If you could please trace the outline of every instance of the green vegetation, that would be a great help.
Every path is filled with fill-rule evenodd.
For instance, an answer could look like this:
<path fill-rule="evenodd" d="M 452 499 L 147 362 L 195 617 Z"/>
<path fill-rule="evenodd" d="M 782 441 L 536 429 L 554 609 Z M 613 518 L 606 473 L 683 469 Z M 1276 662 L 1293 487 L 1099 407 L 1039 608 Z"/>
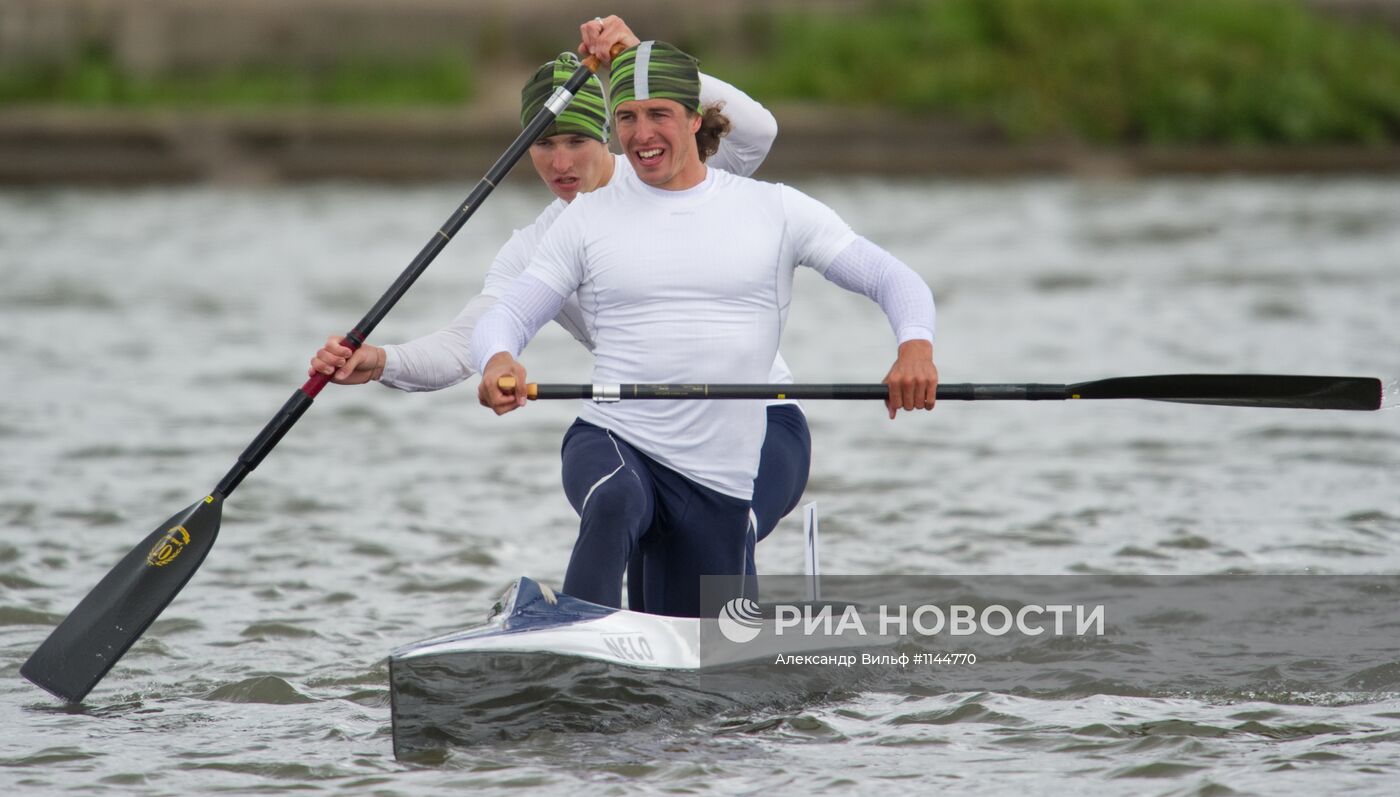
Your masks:
<path fill-rule="evenodd" d="M 1178 144 L 1215 143 L 1376 143 L 1400 140 L 1400 37 L 1321 15 L 1289 0 L 881 0 L 860 14 L 807 13 L 752 19 L 751 34 L 760 57 L 733 78 L 766 102 L 784 98 L 954 116 L 973 122 L 994 124 L 1015 140 L 1076 139 L 1099 142 Z"/>
<path fill-rule="evenodd" d="M 471 96 L 471 68 L 464 57 L 443 55 L 412 62 L 349 62 L 322 68 L 297 68 L 286 65 L 253 66 L 146 77 L 133 75 L 119 67 L 104 47 L 90 47 L 71 65 L 0 72 L 0 105 L 21 103 L 90 106 L 242 107 L 304 105 L 343 106 L 390 106 L 459 104 Z"/>
<path fill-rule="evenodd" d="M 671 40 L 702 56 L 713 48 L 726 54 L 706 59 L 706 68 L 728 77 L 764 101 L 799 100 L 855 109 L 866 107 L 956 119 L 1001 130 L 1010 140 L 1169 144 L 1384 144 L 1400 142 L 1400 35 L 1375 23 L 1351 22 L 1313 10 L 1299 0 L 870 0 L 841 11 L 777 11 L 756 3 L 742 31 L 678 26 Z M 356 106 L 461 105 L 473 97 L 473 79 L 490 58 L 493 72 L 515 58 L 522 80 L 533 61 L 528 52 L 556 52 L 568 43 L 495 37 L 475 46 L 473 54 L 424 52 L 395 61 L 386 57 L 315 67 L 294 66 L 269 49 L 262 64 L 142 76 L 130 72 L 101 45 L 92 45 L 62 66 L 34 66 L 0 72 L 0 105 L 37 103 L 105 107 Z"/>

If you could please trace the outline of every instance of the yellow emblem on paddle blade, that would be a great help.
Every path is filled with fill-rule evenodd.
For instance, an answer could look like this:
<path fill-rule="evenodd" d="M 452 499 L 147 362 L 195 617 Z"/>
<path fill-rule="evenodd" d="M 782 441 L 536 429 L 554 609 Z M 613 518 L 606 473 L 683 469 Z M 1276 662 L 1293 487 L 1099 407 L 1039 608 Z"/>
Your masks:
<path fill-rule="evenodd" d="M 162 567 L 168 564 L 178 557 L 190 540 L 190 535 L 183 526 L 174 526 L 155 544 L 148 555 L 147 561 L 150 566 Z"/>

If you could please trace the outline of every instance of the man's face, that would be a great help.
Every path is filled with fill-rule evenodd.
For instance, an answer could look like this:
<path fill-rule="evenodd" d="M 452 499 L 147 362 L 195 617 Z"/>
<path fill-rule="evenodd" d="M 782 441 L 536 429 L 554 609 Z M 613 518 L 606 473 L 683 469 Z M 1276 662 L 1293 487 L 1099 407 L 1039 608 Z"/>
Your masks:
<path fill-rule="evenodd" d="M 701 124 L 701 116 L 687 112 L 678 102 L 662 99 L 625 101 L 614 112 L 617 137 L 622 149 L 640 179 L 653 187 L 675 190 L 691 187 L 703 178 L 704 171 L 696 150 L 695 135 Z"/>
<path fill-rule="evenodd" d="M 607 172 L 607 162 L 612 156 L 601 141 L 579 134 L 559 134 L 535 140 L 530 149 L 530 156 L 535 169 L 554 195 L 566 202 L 571 202 L 578 194 L 593 191 Z"/>

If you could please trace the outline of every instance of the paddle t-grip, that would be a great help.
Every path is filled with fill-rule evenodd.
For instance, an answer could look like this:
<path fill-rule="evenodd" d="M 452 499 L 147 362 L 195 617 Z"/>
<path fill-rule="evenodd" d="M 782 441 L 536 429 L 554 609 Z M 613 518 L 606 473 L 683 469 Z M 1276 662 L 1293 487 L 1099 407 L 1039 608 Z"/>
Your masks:
<path fill-rule="evenodd" d="M 517 384 L 516 379 L 512 376 L 503 376 L 498 379 L 498 387 L 502 390 L 514 390 Z M 538 398 L 538 384 L 534 383 L 527 384 L 527 399 L 534 400 Z"/>
<path fill-rule="evenodd" d="M 582 60 L 582 64 L 587 67 L 590 71 L 596 74 L 601 67 L 601 62 L 596 56 L 590 55 Z M 626 49 L 626 46 L 619 42 L 610 50 L 610 60 L 614 59 Z"/>

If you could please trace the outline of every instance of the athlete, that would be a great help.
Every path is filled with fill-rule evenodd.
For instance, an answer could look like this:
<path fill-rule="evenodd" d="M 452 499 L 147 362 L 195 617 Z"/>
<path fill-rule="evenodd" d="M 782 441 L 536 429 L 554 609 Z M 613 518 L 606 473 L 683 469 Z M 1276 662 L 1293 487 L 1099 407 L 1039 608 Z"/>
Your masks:
<path fill-rule="evenodd" d="M 355 385 L 373 381 L 402 391 L 430 391 L 457 385 L 477 372 L 468 348 L 476 321 L 496 303 L 512 280 L 525 270 L 539 242 L 570 201 L 633 171 L 627 158 L 608 151 L 609 123 L 601 82 L 595 75 L 576 93 L 575 99 L 530 148 L 531 164 L 556 198 L 531 225 L 516 231 L 494 259 L 481 294 L 473 298 L 447 327 L 404 344 L 377 346 L 366 343 L 354 353 L 333 335 L 312 359 L 309 374 L 326 373 L 334 384 Z M 798 503 L 808 480 L 811 440 L 805 416 L 796 402 L 771 402 L 767 408 L 768 425 L 752 502 L 758 539 L 763 539 Z M 748 176 L 762 163 L 777 133 L 776 119 L 765 108 L 736 88 L 708 75 L 700 74 L 700 102 L 712 115 L 697 144 L 708 156 L 708 166 Z M 522 89 L 521 126 L 530 123 L 553 92 L 578 68 L 579 60 L 568 53 L 539 67 Z M 612 16 L 582 24 L 580 54 L 594 54 L 607 64 L 614 45 L 635 46 L 640 41 L 621 18 Z M 590 350 L 595 346 L 577 298 L 570 297 L 554 320 Z M 629 578 L 629 607 L 644 611 L 639 557 Z M 766 381 L 787 384 L 794 380 L 781 355 L 777 355 Z M 724 136 L 724 119 L 732 125 L 732 132 Z"/>
<path fill-rule="evenodd" d="M 938 377 L 932 356 L 934 305 L 928 286 L 902 262 L 852 231 L 830 208 L 793 189 L 706 167 L 697 148 L 696 134 L 705 125 L 697 63 L 672 45 L 648 41 L 627 49 L 611 65 L 609 103 L 619 142 L 633 169 L 565 208 L 538 245 L 529 267 L 477 323 L 471 346 L 481 375 L 480 400 L 500 415 L 525 405 L 526 369 L 515 359 L 539 328 L 576 296 L 596 354 L 593 383 L 762 382 L 772 366 L 786 315 L 795 265 L 809 266 L 840 286 L 878 301 L 898 336 L 898 358 L 884 379 L 889 388 L 888 411 L 933 408 Z M 699 575 L 746 575 L 757 533 L 750 512 L 765 433 L 764 407 L 745 401 L 643 401 L 584 405 L 562 444 L 564 492 L 580 515 L 580 532 L 566 574 L 564 592 L 602 605 L 620 606 L 622 573 L 636 552 L 643 556 L 643 593 L 647 612 L 693 617 L 699 610 Z M 499 379 L 512 375 L 520 389 L 501 389 Z"/>

